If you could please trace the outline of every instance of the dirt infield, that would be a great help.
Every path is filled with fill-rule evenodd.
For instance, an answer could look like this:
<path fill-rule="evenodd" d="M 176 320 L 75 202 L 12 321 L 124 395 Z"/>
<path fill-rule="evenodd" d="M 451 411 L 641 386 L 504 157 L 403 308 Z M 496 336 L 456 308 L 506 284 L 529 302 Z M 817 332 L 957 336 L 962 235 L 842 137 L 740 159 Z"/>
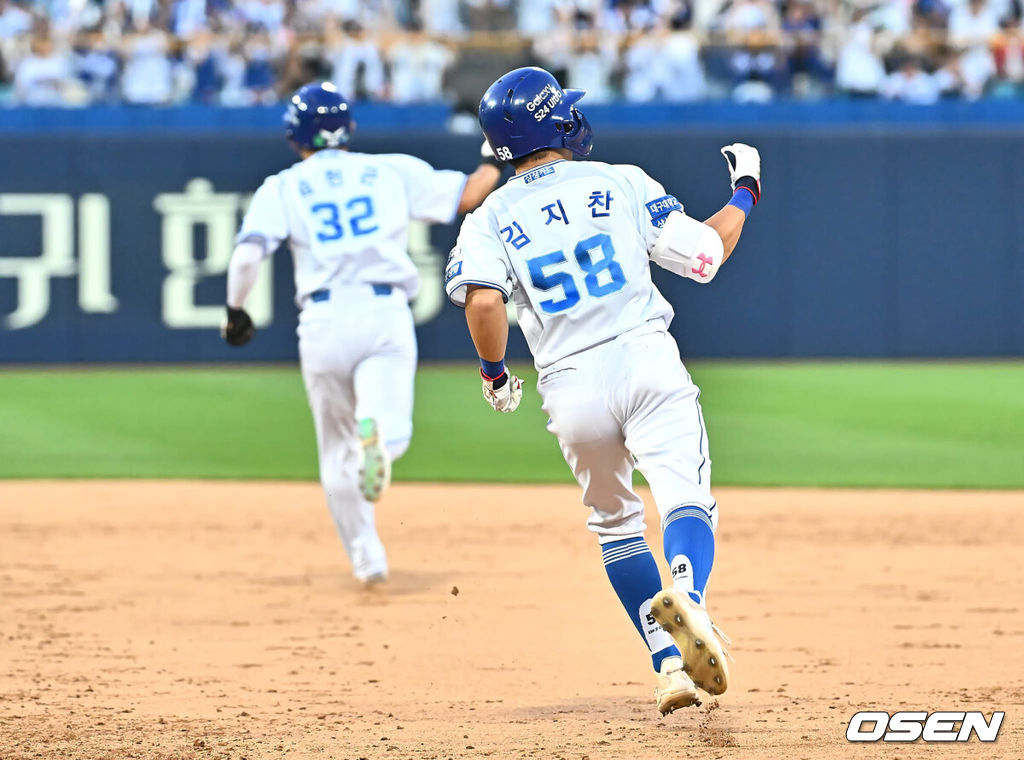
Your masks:
<path fill-rule="evenodd" d="M 654 708 L 649 660 L 608 585 L 575 488 L 398 486 L 387 495 L 379 516 L 393 566 L 393 582 L 381 590 L 363 591 L 351 579 L 317 487 L 309 484 L 79 483 L 0 483 L 0 759 L 32 758 L 565 758 L 645 758 L 1024 757 L 1024 551 L 1024 494 L 716 490 L 722 514 L 709 607 L 735 643 L 734 685 L 720 700 L 662 719 Z M 861 710 L 1007 710 L 1000 738 L 995 745 L 849 745 L 843 737 L 851 714 Z"/>

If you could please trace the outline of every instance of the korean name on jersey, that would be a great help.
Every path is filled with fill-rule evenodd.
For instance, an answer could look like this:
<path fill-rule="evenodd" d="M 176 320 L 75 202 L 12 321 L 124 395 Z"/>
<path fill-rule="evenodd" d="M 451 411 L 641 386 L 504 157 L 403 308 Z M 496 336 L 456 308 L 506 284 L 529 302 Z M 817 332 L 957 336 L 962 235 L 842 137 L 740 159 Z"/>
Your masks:
<path fill-rule="evenodd" d="M 289 240 L 295 262 L 296 299 L 300 306 L 309 293 L 335 285 L 378 283 L 390 284 L 402 289 L 411 300 L 419 288 L 418 273 L 407 252 L 407 228 L 410 219 L 449 224 L 454 219 L 467 175 L 457 171 L 437 170 L 418 158 L 401 154 L 365 154 L 336 150 L 322 150 L 277 174 L 268 177 L 255 194 L 242 224 L 238 239 L 264 238 L 268 255 L 285 239 Z"/>
<path fill-rule="evenodd" d="M 670 215 L 682 217 L 673 220 L 674 239 L 695 250 L 710 228 L 685 216 L 680 202 L 637 166 L 590 162 L 555 161 L 515 176 L 465 219 L 446 269 L 446 290 L 453 303 L 464 306 L 467 286 L 474 284 L 495 288 L 514 301 L 520 323 L 538 369 L 654 320 L 669 326 L 674 311 L 651 282 L 650 256 Z M 704 266 L 692 269 L 699 280 Z"/>

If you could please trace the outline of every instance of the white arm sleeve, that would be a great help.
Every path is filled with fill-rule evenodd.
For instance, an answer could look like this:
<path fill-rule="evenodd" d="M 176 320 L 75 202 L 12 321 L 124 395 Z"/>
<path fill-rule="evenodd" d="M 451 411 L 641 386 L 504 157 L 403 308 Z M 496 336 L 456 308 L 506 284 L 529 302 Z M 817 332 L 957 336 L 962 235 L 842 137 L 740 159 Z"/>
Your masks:
<path fill-rule="evenodd" d="M 500 290 L 506 303 L 512 294 L 513 282 L 503 246 L 497 233 L 491 233 L 488 227 L 488 216 L 486 210 L 480 209 L 465 217 L 455 248 L 451 251 L 445 271 L 445 290 L 453 304 L 465 307 L 467 285 L 478 285 Z"/>
<path fill-rule="evenodd" d="M 462 172 L 451 170 L 437 170 L 421 159 L 401 154 L 380 155 L 401 176 L 406 193 L 410 217 L 415 220 L 448 224 L 455 220 L 468 176 Z"/>
<path fill-rule="evenodd" d="M 253 196 L 242 222 L 241 228 L 236 238 L 236 246 L 228 267 L 227 304 L 233 308 L 241 308 L 255 285 L 262 259 L 273 253 L 284 239 L 288 237 L 288 224 L 281 196 L 280 178 L 275 175 L 267 178 Z"/>
<path fill-rule="evenodd" d="M 282 196 L 281 179 L 275 175 L 266 179 L 253 196 L 244 216 L 240 230 L 236 238 L 236 244 L 254 238 L 259 238 L 265 241 L 265 256 L 273 253 L 284 239 L 288 237 L 288 223 Z"/>
<path fill-rule="evenodd" d="M 259 274 L 260 265 L 265 256 L 265 245 L 253 236 L 245 241 L 238 243 L 231 258 L 228 269 L 227 284 L 227 303 L 230 307 L 241 309 L 245 301 L 255 285 Z"/>
<path fill-rule="evenodd" d="M 711 282 L 721 265 L 724 252 L 722 239 L 714 229 L 703 223 L 686 216 L 683 212 L 678 211 L 669 214 L 666 218 L 660 234 L 650 254 L 651 260 L 675 274 L 703 283 Z"/>

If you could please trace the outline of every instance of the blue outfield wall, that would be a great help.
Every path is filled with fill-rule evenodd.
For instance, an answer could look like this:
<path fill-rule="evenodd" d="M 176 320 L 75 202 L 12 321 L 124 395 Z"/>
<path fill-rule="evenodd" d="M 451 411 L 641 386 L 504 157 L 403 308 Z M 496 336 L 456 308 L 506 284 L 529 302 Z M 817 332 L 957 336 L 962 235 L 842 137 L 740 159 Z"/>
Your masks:
<path fill-rule="evenodd" d="M 836 100 L 821 102 L 785 101 L 739 105 L 726 100 L 697 103 L 616 104 L 585 104 L 589 121 L 601 130 L 626 128 L 645 131 L 673 128 L 680 125 L 729 126 L 757 124 L 804 128 L 820 126 L 943 128 L 947 127 L 1020 128 L 1024 123 L 1024 100 L 979 100 L 975 102 L 950 100 L 924 106 L 874 100 Z M 188 105 L 165 108 L 114 106 L 73 109 L 64 108 L 0 109 L 0 134 L 169 134 L 274 134 L 281 128 L 281 106 L 222 108 L 199 105 Z M 437 131 L 453 113 L 450 107 L 442 103 L 397 106 L 379 103 L 355 103 L 354 110 L 361 131 Z"/>
<path fill-rule="evenodd" d="M 752 214 L 737 252 L 712 284 L 704 287 L 657 271 L 656 280 L 677 311 L 674 329 L 685 355 L 716 357 L 879 357 L 1024 356 L 1024 121 L 953 109 L 942 125 L 907 122 L 900 108 L 881 119 L 865 109 L 860 122 L 798 124 L 800 111 L 744 123 L 736 108 L 673 127 L 663 121 L 682 112 L 671 107 L 638 132 L 615 126 L 613 111 L 594 108 L 598 131 L 594 159 L 639 164 L 657 178 L 698 218 L 712 214 L 730 196 L 720 145 L 741 139 L 763 151 L 764 199 Z M 269 116 L 250 130 L 199 129 L 179 115 L 158 127 L 150 110 L 106 130 L 96 112 L 63 112 L 59 117 L 30 112 L 0 112 L 0 362 L 281 360 L 296 357 L 290 260 L 282 250 L 254 298 L 261 333 L 245 350 L 229 349 L 217 337 L 231 239 L 248 197 L 263 178 L 294 161 Z M 474 357 L 460 311 L 445 303 L 440 289 L 444 260 L 458 230 L 417 225 L 410 244 L 424 277 L 424 293 L 415 305 L 422 359 L 453 359 Z M 441 167 L 472 169 L 479 140 L 423 127 L 424 110 L 413 129 L 397 129 L 384 110 L 365 120 L 356 149 L 413 153 Z M 516 330 L 509 354 L 526 356 L 525 344 Z M 430 119 L 436 125 L 444 109 L 433 109 Z M 137 117 L 149 128 L 128 129 Z"/>

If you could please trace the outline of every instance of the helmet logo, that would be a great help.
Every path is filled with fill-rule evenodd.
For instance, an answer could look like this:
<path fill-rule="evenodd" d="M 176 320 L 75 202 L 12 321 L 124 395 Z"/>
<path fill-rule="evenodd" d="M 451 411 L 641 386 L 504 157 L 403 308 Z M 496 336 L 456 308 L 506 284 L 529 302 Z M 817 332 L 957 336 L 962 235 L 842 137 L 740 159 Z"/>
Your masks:
<path fill-rule="evenodd" d="M 341 127 L 336 130 L 332 131 L 324 129 L 320 130 L 317 136 L 322 145 L 333 148 L 337 147 L 343 143 L 347 136 L 347 131 L 345 127 Z"/>
<path fill-rule="evenodd" d="M 527 111 L 531 112 L 535 120 L 539 122 L 548 116 L 551 112 L 562 100 L 564 96 L 564 92 L 560 88 L 550 83 L 544 86 L 533 99 L 526 104 Z"/>

